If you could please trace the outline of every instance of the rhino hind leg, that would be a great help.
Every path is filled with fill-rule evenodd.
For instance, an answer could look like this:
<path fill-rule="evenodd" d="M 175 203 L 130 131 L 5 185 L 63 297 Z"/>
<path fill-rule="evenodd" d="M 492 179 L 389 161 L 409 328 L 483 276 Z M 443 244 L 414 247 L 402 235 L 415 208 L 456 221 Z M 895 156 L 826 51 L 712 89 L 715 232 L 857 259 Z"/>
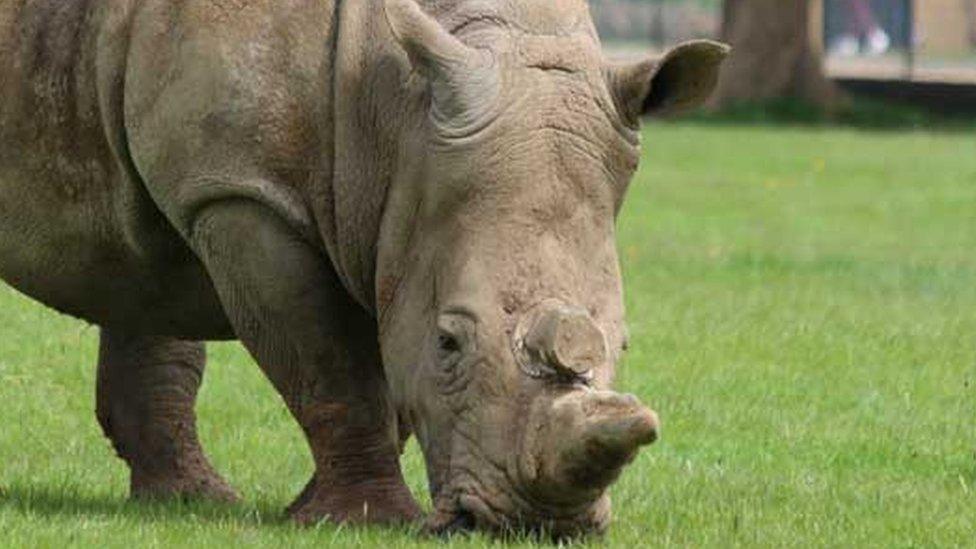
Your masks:
<path fill-rule="evenodd" d="M 197 498 L 236 502 L 238 496 L 213 468 L 204 453 L 197 436 L 194 406 L 205 365 L 205 344 L 160 337 L 131 335 L 103 328 L 101 333 L 97 379 L 96 412 L 99 423 L 118 454 L 130 467 L 130 491 L 133 498 L 147 499 L 166 498 Z"/>
<path fill-rule="evenodd" d="M 382 368 L 375 320 L 347 294 L 327 257 L 307 243 L 272 211 L 255 202 L 231 201 L 210 205 L 195 221 L 192 244 L 206 266 L 237 334 L 281 395 L 307 437 L 315 466 L 313 478 L 287 512 L 296 521 L 306 525 L 323 519 L 338 523 L 408 523 L 420 517 L 419 508 L 405 483 L 400 470 L 397 419 L 390 400 Z"/>

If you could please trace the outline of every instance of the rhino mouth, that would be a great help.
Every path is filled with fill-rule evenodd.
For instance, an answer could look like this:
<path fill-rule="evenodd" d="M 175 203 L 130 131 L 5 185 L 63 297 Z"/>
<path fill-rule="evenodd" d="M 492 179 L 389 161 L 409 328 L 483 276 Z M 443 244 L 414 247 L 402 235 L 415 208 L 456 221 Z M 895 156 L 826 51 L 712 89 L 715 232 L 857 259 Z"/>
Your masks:
<path fill-rule="evenodd" d="M 468 534 L 480 529 L 494 530 L 485 526 L 498 524 L 497 514 L 488 507 L 481 498 L 471 495 L 457 496 L 450 504 L 440 504 L 435 497 L 435 508 L 433 512 L 427 519 L 424 528 L 427 533 L 437 536 L 446 537 L 458 534 Z"/>
<path fill-rule="evenodd" d="M 508 521 L 501 519 L 501 515 L 492 509 L 482 498 L 472 495 L 464 495 L 459 497 L 453 509 L 448 516 L 433 524 L 428 528 L 434 533 L 440 535 L 448 535 L 469 533 L 478 530 L 490 532 L 501 532 L 505 530 L 502 525 L 507 524 Z"/>
<path fill-rule="evenodd" d="M 460 508 L 458 508 L 447 519 L 441 519 L 436 522 L 428 522 L 426 525 L 426 531 L 431 534 L 437 536 L 448 537 L 452 535 L 470 533 L 477 529 L 478 524 L 477 519 L 473 513 Z"/>
<path fill-rule="evenodd" d="M 475 531 L 485 532 L 500 538 L 527 537 L 532 540 L 555 542 L 568 541 L 589 535 L 602 534 L 608 525 L 608 516 L 600 511 L 600 500 L 582 508 L 564 513 L 521 512 L 512 514 L 501 511 L 487 499 L 473 493 L 465 493 L 458 496 L 448 512 L 435 512 L 428 520 L 426 527 L 428 533 L 439 536 L 448 536 L 471 533 Z"/>

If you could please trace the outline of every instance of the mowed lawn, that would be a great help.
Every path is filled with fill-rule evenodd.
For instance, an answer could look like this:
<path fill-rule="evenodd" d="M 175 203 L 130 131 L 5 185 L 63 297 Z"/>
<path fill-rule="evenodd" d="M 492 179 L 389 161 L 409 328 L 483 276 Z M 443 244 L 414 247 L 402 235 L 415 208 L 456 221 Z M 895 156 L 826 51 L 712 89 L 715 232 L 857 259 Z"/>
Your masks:
<path fill-rule="evenodd" d="M 633 345 L 620 370 L 619 385 L 657 408 L 664 424 L 662 441 L 643 452 L 614 489 L 615 521 L 607 537 L 592 543 L 613 546 L 822 546 L 845 547 L 973 546 L 976 542 L 976 139 L 971 134 L 734 127 L 664 124 L 646 130 L 646 155 L 618 227 Z M 434 543 L 406 530 L 335 528 L 299 529 L 282 520 L 282 511 L 310 475 L 310 462 L 300 433 L 252 361 L 234 344 L 214 345 L 199 408 L 201 435 L 215 463 L 246 498 L 239 506 L 126 503 L 127 472 L 100 433 L 92 413 L 97 328 L 56 314 L 6 288 L 0 290 L 0 546 L 357 546 L 403 547 Z M 424 469 L 414 446 L 404 458 L 410 485 L 426 499 Z M 449 545 L 478 546 L 499 543 L 479 536 L 449 540 Z"/>

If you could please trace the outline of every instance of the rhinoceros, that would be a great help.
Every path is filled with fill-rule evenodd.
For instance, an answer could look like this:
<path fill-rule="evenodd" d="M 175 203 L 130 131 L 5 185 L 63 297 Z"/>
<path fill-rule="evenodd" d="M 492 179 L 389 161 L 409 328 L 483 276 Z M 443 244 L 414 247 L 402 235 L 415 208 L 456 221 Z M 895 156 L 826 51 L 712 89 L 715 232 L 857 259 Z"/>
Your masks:
<path fill-rule="evenodd" d="M 272 383 L 306 435 L 316 467 L 310 482 L 286 512 L 297 521 L 392 523 L 424 519 L 402 476 L 399 460 L 405 440 L 415 435 L 424 456 L 433 506 L 424 524 L 435 533 L 462 529 L 543 531 L 568 535 L 605 530 L 610 518 L 609 487 L 640 448 L 657 438 L 658 416 L 634 397 L 611 390 L 616 365 L 627 345 L 614 224 L 639 158 L 639 120 L 692 108 L 708 97 L 728 47 L 711 41 L 686 42 L 663 55 L 629 63 L 606 62 L 584 0 L 0 0 L 0 274 L 11 286 L 51 307 L 100 327 L 95 416 L 129 470 L 132 497 L 196 497 L 233 501 L 238 495 L 209 463 L 196 434 L 194 403 L 204 370 L 206 340 L 240 340 Z"/>

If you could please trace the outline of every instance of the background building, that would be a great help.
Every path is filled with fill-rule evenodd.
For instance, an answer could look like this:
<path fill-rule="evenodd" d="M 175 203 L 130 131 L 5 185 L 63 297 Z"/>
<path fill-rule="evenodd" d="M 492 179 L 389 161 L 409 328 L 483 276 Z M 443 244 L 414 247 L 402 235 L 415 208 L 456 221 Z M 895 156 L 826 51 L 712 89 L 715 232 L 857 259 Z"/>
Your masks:
<path fill-rule="evenodd" d="M 871 78 L 959 82 L 976 82 L 976 0 L 810 0 L 812 37 L 827 55 L 827 73 L 845 78 L 860 76 Z M 659 49 L 690 38 L 721 36 L 723 0 L 590 0 L 594 17 L 608 50 L 617 55 L 633 54 L 651 47 Z M 856 10 L 852 6 L 859 3 L 866 5 L 889 41 L 878 41 L 873 48 L 865 47 L 865 37 L 859 37 L 858 48 L 838 47 L 839 39 L 856 27 Z"/>

